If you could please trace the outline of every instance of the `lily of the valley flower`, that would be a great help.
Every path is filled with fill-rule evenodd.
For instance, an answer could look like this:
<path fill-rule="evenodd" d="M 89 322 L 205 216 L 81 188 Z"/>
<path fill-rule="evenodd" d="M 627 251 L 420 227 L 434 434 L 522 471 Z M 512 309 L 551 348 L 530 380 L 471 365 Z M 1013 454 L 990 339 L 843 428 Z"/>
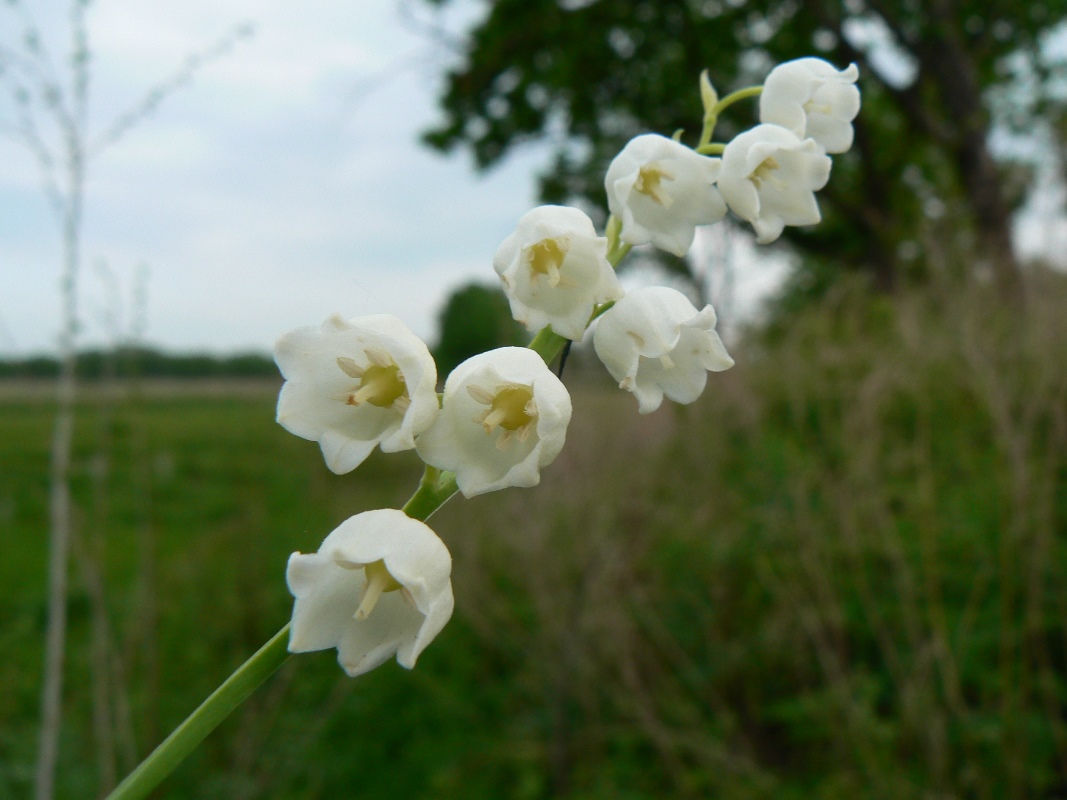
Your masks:
<path fill-rule="evenodd" d="M 821 217 L 814 193 L 825 185 L 830 175 L 831 160 L 813 139 L 801 140 L 790 131 L 777 125 L 761 124 L 739 135 L 725 146 L 718 185 L 723 197 L 736 214 L 753 225 L 759 243 L 766 244 L 778 239 L 786 225 L 805 225 L 819 222 Z"/>
<path fill-rule="evenodd" d="M 526 348 L 506 347 L 482 353 L 457 366 L 445 383 L 441 414 L 434 426 L 417 439 L 417 451 L 425 462 L 440 469 L 454 471 L 459 490 L 467 497 L 507 487 L 530 487 L 540 483 L 540 469 L 552 462 L 562 449 L 571 413 L 570 396 L 563 384 L 547 367 L 539 355 Z"/>
<path fill-rule="evenodd" d="M 321 326 L 298 328 L 282 336 L 275 346 L 275 359 L 286 381 L 282 388 L 277 406 L 277 421 L 290 432 L 320 444 L 328 468 L 339 475 L 350 471 L 362 463 L 378 444 L 386 453 L 415 448 L 415 437 L 431 426 L 438 413 L 435 364 L 425 344 L 394 316 L 374 315 L 348 320 L 332 314 Z"/>
<path fill-rule="evenodd" d="M 721 166 L 719 159 L 704 156 L 677 142 L 657 134 L 646 134 L 633 138 L 610 164 L 605 179 L 609 209 L 622 223 L 620 238 L 631 245 L 650 244 L 679 256 L 685 255 L 692 243 L 696 226 L 717 222 L 725 216 L 726 206 L 714 185 Z"/>
<path fill-rule="evenodd" d="M 801 139 L 811 138 L 828 153 L 843 153 L 851 147 L 854 135 L 852 124 L 860 109 L 860 91 L 855 85 L 858 78 L 858 69 L 854 63 L 840 72 L 831 64 L 819 58 L 808 57 L 786 62 L 775 67 L 767 77 L 760 98 L 760 121 L 786 127 Z"/>
<path fill-rule="evenodd" d="M 658 409 L 665 396 L 678 403 L 691 403 L 704 391 L 708 371 L 722 371 L 734 365 L 715 329 L 717 316 L 710 304 L 698 311 L 686 297 L 675 289 L 654 286 L 631 291 L 600 318 L 594 333 L 594 345 L 596 352 L 620 387 L 633 393 L 638 400 L 640 413 L 646 414 Z"/>
<path fill-rule="evenodd" d="M 593 223 L 584 212 L 573 208 L 549 205 L 533 209 L 520 219 L 516 231 L 505 239 L 494 256 L 494 267 L 504 285 L 514 318 L 534 332 L 550 324 L 554 332 L 569 339 L 582 339 L 595 305 L 619 298 L 624 293 L 607 258 L 607 238 L 597 236 Z"/>
<path fill-rule="evenodd" d="M 293 553 L 288 561 L 287 584 L 295 599 L 290 632 L 289 650 L 295 653 L 337 648 L 340 666 L 352 677 L 375 668 L 395 654 L 400 665 L 412 669 L 419 655 L 448 622 L 455 604 L 450 581 L 451 558 L 446 547 L 427 525 L 391 508 L 361 513 L 346 520 L 324 540 L 316 554 Z"/>

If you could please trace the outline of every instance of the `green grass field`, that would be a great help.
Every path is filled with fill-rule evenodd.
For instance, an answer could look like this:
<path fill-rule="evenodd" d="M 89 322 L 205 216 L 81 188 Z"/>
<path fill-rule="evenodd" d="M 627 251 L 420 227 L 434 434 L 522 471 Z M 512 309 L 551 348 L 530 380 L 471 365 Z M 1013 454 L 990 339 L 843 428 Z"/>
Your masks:
<path fill-rule="evenodd" d="M 1000 315 L 980 298 L 871 301 L 848 291 L 788 323 L 779 336 L 738 350 L 736 369 L 712 377 L 702 401 L 639 418 L 634 400 L 599 379 L 572 375 L 576 411 L 566 449 L 537 488 L 451 501 L 431 522 L 453 552 L 457 615 L 410 673 L 391 663 L 358 680 L 344 678 L 331 651 L 295 657 L 164 784 L 158 798 L 941 798 L 1064 797 L 1067 783 L 1067 329 L 1062 285 L 1035 294 L 1024 318 Z M 273 424 L 274 386 L 214 384 L 113 402 L 87 400 L 80 409 L 74 482 L 77 510 L 59 786 L 61 798 L 88 798 L 129 768 L 289 617 L 283 567 L 290 551 L 312 551 L 338 522 L 361 510 L 402 504 L 419 479 L 417 458 L 377 454 L 351 476 L 332 476 L 315 446 Z M 48 402 L 9 387 L 0 396 L 0 799 L 31 795 L 45 611 Z"/>

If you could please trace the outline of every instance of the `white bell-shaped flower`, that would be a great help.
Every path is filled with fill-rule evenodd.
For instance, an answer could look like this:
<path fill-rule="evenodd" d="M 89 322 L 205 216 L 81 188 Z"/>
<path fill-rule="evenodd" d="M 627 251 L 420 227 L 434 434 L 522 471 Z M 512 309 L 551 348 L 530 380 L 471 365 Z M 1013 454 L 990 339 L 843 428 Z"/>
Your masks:
<path fill-rule="evenodd" d="M 347 320 L 333 314 L 321 326 L 298 328 L 283 335 L 274 346 L 275 359 L 285 380 L 278 400 L 277 421 L 296 436 L 319 442 L 328 468 L 339 475 L 351 471 L 362 463 L 378 444 L 386 453 L 415 448 L 415 437 L 431 426 L 439 412 L 435 364 L 425 344 L 393 315 L 373 315 Z"/>
<path fill-rule="evenodd" d="M 695 401 L 704 390 L 708 371 L 724 371 L 734 365 L 715 329 L 717 316 L 710 304 L 698 311 L 682 293 L 667 287 L 653 286 L 632 291 L 599 318 L 594 333 L 594 345 L 596 353 L 622 388 L 633 393 L 638 401 L 640 414 L 651 413 L 661 405 L 664 396 L 683 404 Z"/>
<path fill-rule="evenodd" d="M 822 188 L 829 179 L 831 160 L 813 139 L 801 140 L 790 131 L 777 125 L 761 124 L 739 135 L 727 144 L 723 154 L 718 186 L 729 207 L 740 217 L 753 225 L 759 243 L 766 244 L 778 239 L 786 225 L 805 225 L 819 222 L 821 217 L 814 192 Z"/>
<path fill-rule="evenodd" d="M 844 153 L 851 147 L 854 135 L 852 124 L 860 109 L 860 93 L 855 84 L 859 74 L 855 63 L 840 72 L 831 64 L 819 58 L 807 57 L 783 63 L 774 68 L 767 77 L 760 98 L 760 121 L 788 128 L 800 139 L 812 139 L 828 153 Z"/>
<path fill-rule="evenodd" d="M 494 256 L 494 267 L 504 286 L 514 318 L 533 332 L 550 324 L 554 332 L 568 339 L 579 340 L 584 334 L 595 305 L 619 298 L 624 293 L 607 258 L 607 238 L 597 236 L 593 223 L 585 213 L 575 208 L 549 205 L 532 209 L 520 219 L 516 231 L 505 239 Z"/>
<path fill-rule="evenodd" d="M 425 462 L 440 469 L 454 471 L 459 490 L 468 497 L 507 487 L 530 487 L 540 483 L 540 469 L 551 463 L 562 449 L 572 409 L 569 393 L 557 376 L 551 372 L 537 353 L 526 348 L 504 347 L 477 355 L 457 366 L 446 381 L 441 413 L 435 425 L 417 439 L 417 452 Z"/>
<path fill-rule="evenodd" d="M 631 245 L 650 244 L 682 257 L 691 247 L 696 226 L 717 222 L 725 216 L 726 206 L 714 185 L 721 167 L 720 159 L 701 155 L 676 141 L 656 134 L 645 134 L 633 138 L 610 164 L 605 179 L 609 209 L 622 223 L 620 238 Z"/>
<path fill-rule="evenodd" d="M 455 605 L 450 581 L 451 557 L 445 545 L 427 525 L 391 508 L 365 512 L 349 518 L 325 538 L 316 554 L 293 553 L 288 560 L 287 583 L 295 600 L 291 622 L 289 650 L 295 653 L 337 648 L 339 662 L 350 677 L 362 674 L 385 662 L 395 653 L 400 666 L 412 669 L 419 655 L 448 622 Z"/>

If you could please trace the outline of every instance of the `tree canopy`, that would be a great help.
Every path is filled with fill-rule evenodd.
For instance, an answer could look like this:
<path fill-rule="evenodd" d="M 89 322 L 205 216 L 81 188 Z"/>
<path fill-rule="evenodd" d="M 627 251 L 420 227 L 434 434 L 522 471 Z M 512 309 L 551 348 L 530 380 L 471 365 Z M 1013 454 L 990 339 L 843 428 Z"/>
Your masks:
<path fill-rule="evenodd" d="M 466 40 L 464 58 L 447 76 L 440 103 L 445 118 L 425 138 L 435 148 L 468 148 L 482 169 L 495 164 L 523 142 L 544 138 L 555 142 L 555 158 L 541 178 L 541 194 L 548 203 L 587 199 L 604 208 L 603 174 L 609 162 L 631 136 L 652 130 L 668 134 L 684 128 L 683 141 L 693 144 L 699 133 L 701 112 L 696 76 L 706 68 L 720 94 L 761 81 L 775 63 L 815 54 L 842 67 L 851 62 L 860 66 L 863 104 L 852 151 L 835 159 L 833 179 L 819 197 L 825 222 L 810 230 L 788 229 L 788 238 L 806 259 L 866 271 L 887 288 L 905 276 L 975 264 L 991 269 L 1004 290 L 1017 291 L 1020 272 L 1011 237 L 1011 216 L 1031 178 L 1029 170 L 994 159 L 989 140 L 994 127 L 1032 132 L 1041 120 L 1063 111 L 1062 62 L 1051 59 L 1047 40 L 1067 15 L 1067 0 L 1024 4 L 1011 0 L 691 0 L 495 0 Z M 755 124 L 756 103 L 735 105 L 721 121 L 717 140 Z M 452 0 L 426 0 L 440 6 Z"/>
<path fill-rule="evenodd" d="M 529 338 L 522 326 L 513 320 L 507 299 L 499 287 L 484 285 L 476 282 L 463 285 L 451 293 L 439 315 L 439 338 L 434 354 L 440 377 L 444 378 L 459 364 L 472 356 L 495 348 L 513 345 L 524 346 Z"/>

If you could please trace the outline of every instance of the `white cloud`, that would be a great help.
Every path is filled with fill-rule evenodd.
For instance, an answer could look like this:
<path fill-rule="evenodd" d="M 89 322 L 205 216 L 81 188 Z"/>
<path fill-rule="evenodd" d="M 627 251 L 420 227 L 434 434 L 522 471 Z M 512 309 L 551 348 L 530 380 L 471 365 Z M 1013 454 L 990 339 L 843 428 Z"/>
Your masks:
<path fill-rule="evenodd" d="M 235 0 L 145 6 L 128 0 L 106 0 L 89 8 L 93 51 L 92 118 L 97 131 L 181 65 L 190 53 L 219 39 L 233 23 L 254 20 L 257 34 L 199 72 L 190 86 L 181 88 L 92 164 L 88 186 L 83 277 L 86 341 L 101 340 L 104 294 L 90 266 L 103 258 L 128 286 L 137 264 L 149 264 L 148 340 L 177 348 L 268 348 L 284 329 L 316 323 L 335 310 L 347 316 L 387 311 L 398 315 L 427 339 L 435 336 L 435 316 L 447 290 L 468 279 L 491 276 L 492 252 L 532 201 L 532 168 L 544 155 L 521 156 L 486 178 L 474 175 L 466 158 L 441 159 L 418 145 L 417 133 L 435 120 L 433 81 L 424 73 L 425 63 L 409 58 L 430 46 L 399 24 L 394 3 L 331 0 L 298 6 Z M 39 182 L 28 154 L 6 144 L 0 151 L 0 307 L 0 357 L 50 348 L 60 327 L 57 293 L 59 248 L 52 219 L 37 191 Z M 38 18 L 50 46 L 60 51 L 66 18 L 51 8 Z M 390 76 L 390 65 L 409 64 L 409 71 Z"/>

